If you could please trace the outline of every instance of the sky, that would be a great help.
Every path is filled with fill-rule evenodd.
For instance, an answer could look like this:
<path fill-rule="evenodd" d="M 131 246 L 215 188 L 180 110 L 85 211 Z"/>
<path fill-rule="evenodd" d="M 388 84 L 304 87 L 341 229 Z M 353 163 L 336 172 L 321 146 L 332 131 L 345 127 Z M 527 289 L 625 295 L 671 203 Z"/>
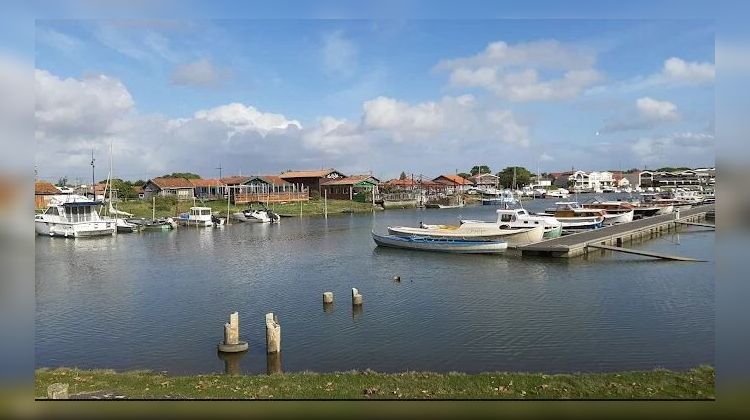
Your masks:
<path fill-rule="evenodd" d="M 574 169 L 597 170 L 714 165 L 715 22 L 708 19 L 273 19 L 41 19 L 34 23 L 34 55 L 36 166 L 38 178 L 55 182 L 62 176 L 87 182 L 91 176 L 91 150 L 96 154 L 98 179 L 106 178 L 111 158 L 114 176 L 126 179 L 146 179 L 172 172 L 195 172 L 207 178 L 231 174 L 272 174 L 287 170 L 335 168 L 346 174 L 370 173 L 382 179 L 397 177 L 402 171 L 428 177 L 466 171 L 476 164 L 487 164 L 494 172 L 515 164 L 546 173 Z"/>

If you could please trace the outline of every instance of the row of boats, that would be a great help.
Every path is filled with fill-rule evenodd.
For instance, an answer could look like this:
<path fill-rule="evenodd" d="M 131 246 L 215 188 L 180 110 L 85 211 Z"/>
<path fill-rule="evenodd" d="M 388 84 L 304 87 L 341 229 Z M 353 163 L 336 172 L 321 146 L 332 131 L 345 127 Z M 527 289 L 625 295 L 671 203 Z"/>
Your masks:
<path fill-rule="evenodd" d="M 565 234 L 600 228 L 606 226 L 630 222 L 636 219 L 671 213 L 677 210 L 683 210 L 706 202 L 699 195 L 677 198 L 664 198 L 657 193 L 642 195 L 639 201 L 608 201 L 597 197 L 589 202 L 581 204 L 575 201 L 563 201 L 555 203 L 555 207 L 547 209 L 543 212 L 533 214 L 522 208 L 497 209 L 497 219 L 491 222 L 476 220 L 460 220 L 459 225 L 426 224 L 422 223 L 417 227 L 400 226 L 387 228 L 389 235 L 382 235 L 372 232 L 373 239 L 378 246 L 436 251 L 459 253 L 501 253 L 510 247 L 518 247 L 558 237 Z"/>
<path fill-rule="evenodd" d="M 35 230 L 38 235 L 68 237 L 74 238 L 79 237 L 102 236 L 141 231 L 164 231 L 174 229 L 178 226 L 215 227 L 223 226 L 226 222 L 225 218 L 216 216 L 210 207 L 193 206 L 189 210 L 176 217 L 160 218 L 134 218 L 132 214 L 113 209 L 110 202 L 109 216 L 102 216 L 100 213 L 104 203 L 82 196 L 72 194 L 52 197 L 47 207 L 43 213 L 35 215 Z M 256 209 L 250 208 L 232 215 L 233 219 L 242 222 L 277 223 L 281 220 L 279 215 L 266 208 Z"/>

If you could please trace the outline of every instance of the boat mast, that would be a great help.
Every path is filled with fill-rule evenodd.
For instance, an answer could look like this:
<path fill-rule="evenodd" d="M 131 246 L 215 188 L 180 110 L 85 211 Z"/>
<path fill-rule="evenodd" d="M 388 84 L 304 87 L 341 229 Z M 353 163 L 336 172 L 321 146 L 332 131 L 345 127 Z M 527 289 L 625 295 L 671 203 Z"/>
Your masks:
<path fill-rule="evenodd" d="M 96 199 L 94 186 L 95 182 L 95 166 L 94 151 L 92 148 L 91 155 L 91 162 L 90 164 L 92 168 L 92 182 L 91 186 L 92 194 L 92 201 L 96 201 L 94 200 Z"/>

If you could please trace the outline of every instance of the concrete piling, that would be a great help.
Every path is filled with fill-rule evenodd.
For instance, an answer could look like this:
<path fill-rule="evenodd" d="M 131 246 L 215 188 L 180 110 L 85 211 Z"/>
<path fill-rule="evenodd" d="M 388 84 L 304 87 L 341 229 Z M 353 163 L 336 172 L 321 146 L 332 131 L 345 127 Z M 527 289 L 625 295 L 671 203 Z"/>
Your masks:
<path fill-rule="evenodd" d="M 324 292 L 323 295 L 323 303 L 326 304 L 332 304 L 333 302 L 333 292 L 329 292 L 331 291 L 327 292 Z"/>
<path fill-rule="evenodd" d="M 400 282 L 401 280 L 400 276 L 394 276 L 393 279 L 396 282 Z"/>
<path fill-rule="evenodd" d="M 352 288 L 352 305 L 355 306 L 361 306 L 362 304 L 362 296 L 360 292 L 359 292 L 357 288 Z"/>
<path fill-rule="evenodd" d="M 280 342 L 281 336 L 280 329 L 280 325 L 278 322 L 278 318 L 272 313 L 267 313 L 265 317 L 266 325 L 266 336 L 267 354 L 277 353 L 280 352 Z"/>
<path fill-rule="evenodd" d="M 240 340 L 239 337 L 239 318 L 238 313 L 236 311 L 230 314 L 230 322 L 224 324 L 224 340 L 218 344 L 218 350 L 221 352 L 230 353 L 234 353 L 246 351 L 248 348 L 248 343 Z"/>
<path fill-rule="evenodd" d="M 69 385 L 66 383 L 54 383 L 49 385 L 47 389 L 47 395 L 49 399 L 68 399 L 69 395 L 68 396 L 68 391 Z"/>

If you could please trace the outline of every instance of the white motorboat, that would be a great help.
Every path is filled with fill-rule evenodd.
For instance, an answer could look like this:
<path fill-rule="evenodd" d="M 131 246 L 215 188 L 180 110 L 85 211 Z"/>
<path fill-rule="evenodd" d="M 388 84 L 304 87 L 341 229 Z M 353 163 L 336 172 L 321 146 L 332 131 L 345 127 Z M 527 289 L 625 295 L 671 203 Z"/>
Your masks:
<path fill-rule="evenodd" d="M 518 209 L 497 209 L 497 220 L 494 222 L 488 222 L 476 220 L 460 220 L 461 225 L 470 225 L 474 224 L 483 225 L 492 225 L 500 229 L 507 228 L 526 228 L 541 225 L 544 227 L 543 239 L 552 239 L 560 236 L 562 232 L 562 224 L 552 216 L 532 215 L 522 208 Z"/>
<path fill-rule="evenodd" d="M 545 195 L 546 197 L 557 198 L 566 198 L 569 196 L 569 192 L 567 189 L 561 188 L 557 188 L 559 189 L 548 190 Z"/>
<path fill-rule="evenodd" d="M 517 203 L 517 200 L 515 199 L 511 190 L 500 190 L 493 188 L 487 188 L 481 191 L 482 197 L 481 199 L 482 205 L 508 205 Z"/>
<path fill-rule="evenodd" d="M 543 215 L 547 215 L 555 217 L 562 225 L 563 231 L 576 230 L 583 230 L 594 229 L 602 227 L 604 219 L 604 215 L 601 210 L 593 209 L 585 209 L 576 202 L 557 202 L 555 208 L 547 209 Z"/>
<path fill-rule="evenodd" d="M 470 240 L 454 238 L 452 239 L 429 237 L 385 235 L 378 235 L 373 230 L 372 235 L 373 239 L 378 246 L 407 249 L 416 250 L 455 253 L 482 254 L 497 254 L 505 252 L 508 246 L 508 242 L 501 240 Z"/>
<path fill-rule="evenodd" d="M 278 214 L 275 213 L 268 209 L 247 209 L 240 212 L 233 213 L 233 218 L 239 221 L 245 222 L 266 223 L 279 223 L 281 218 Z"/>
<path fill-rule="evenodd" d="M 543 226 L 539 226 L 520 228 L 513 228 L 505 225 L 501 226 L 494 223 L 469 223 L 456 226 L 452 225 L 435 225 L 423 224 L 419 227 L 388 227 L 389 234 L 403 237 L 420 236 L 435 238 L 450 239 L 481 240 L 503 240 L 507 242 L 509 246 L 514 247 L 535 243 L 541 241 L 545 232 Z"/>
<path fill-rule="evenodd" d="M 180 214 L 181 215 L 173 220 L 180 225 L 186 226 L 209 227 L 220 226 L 224 224 L 224 218 L 219 218 L 213 215 L 211 207 L 196 207 L 191 207 L 189 212 Z"/>
<path fill-rule="evenodd" d="M 116 230 L 116 223 L 114 219 L 100 217 L 96 209 L 103 203 L 78 195 L 52 196 L 48 206 L 44 213 L 35 215 L 35 230 L 37 234 L 52 236 L 72 237 L 103 236 L 112 235 Z"/>

